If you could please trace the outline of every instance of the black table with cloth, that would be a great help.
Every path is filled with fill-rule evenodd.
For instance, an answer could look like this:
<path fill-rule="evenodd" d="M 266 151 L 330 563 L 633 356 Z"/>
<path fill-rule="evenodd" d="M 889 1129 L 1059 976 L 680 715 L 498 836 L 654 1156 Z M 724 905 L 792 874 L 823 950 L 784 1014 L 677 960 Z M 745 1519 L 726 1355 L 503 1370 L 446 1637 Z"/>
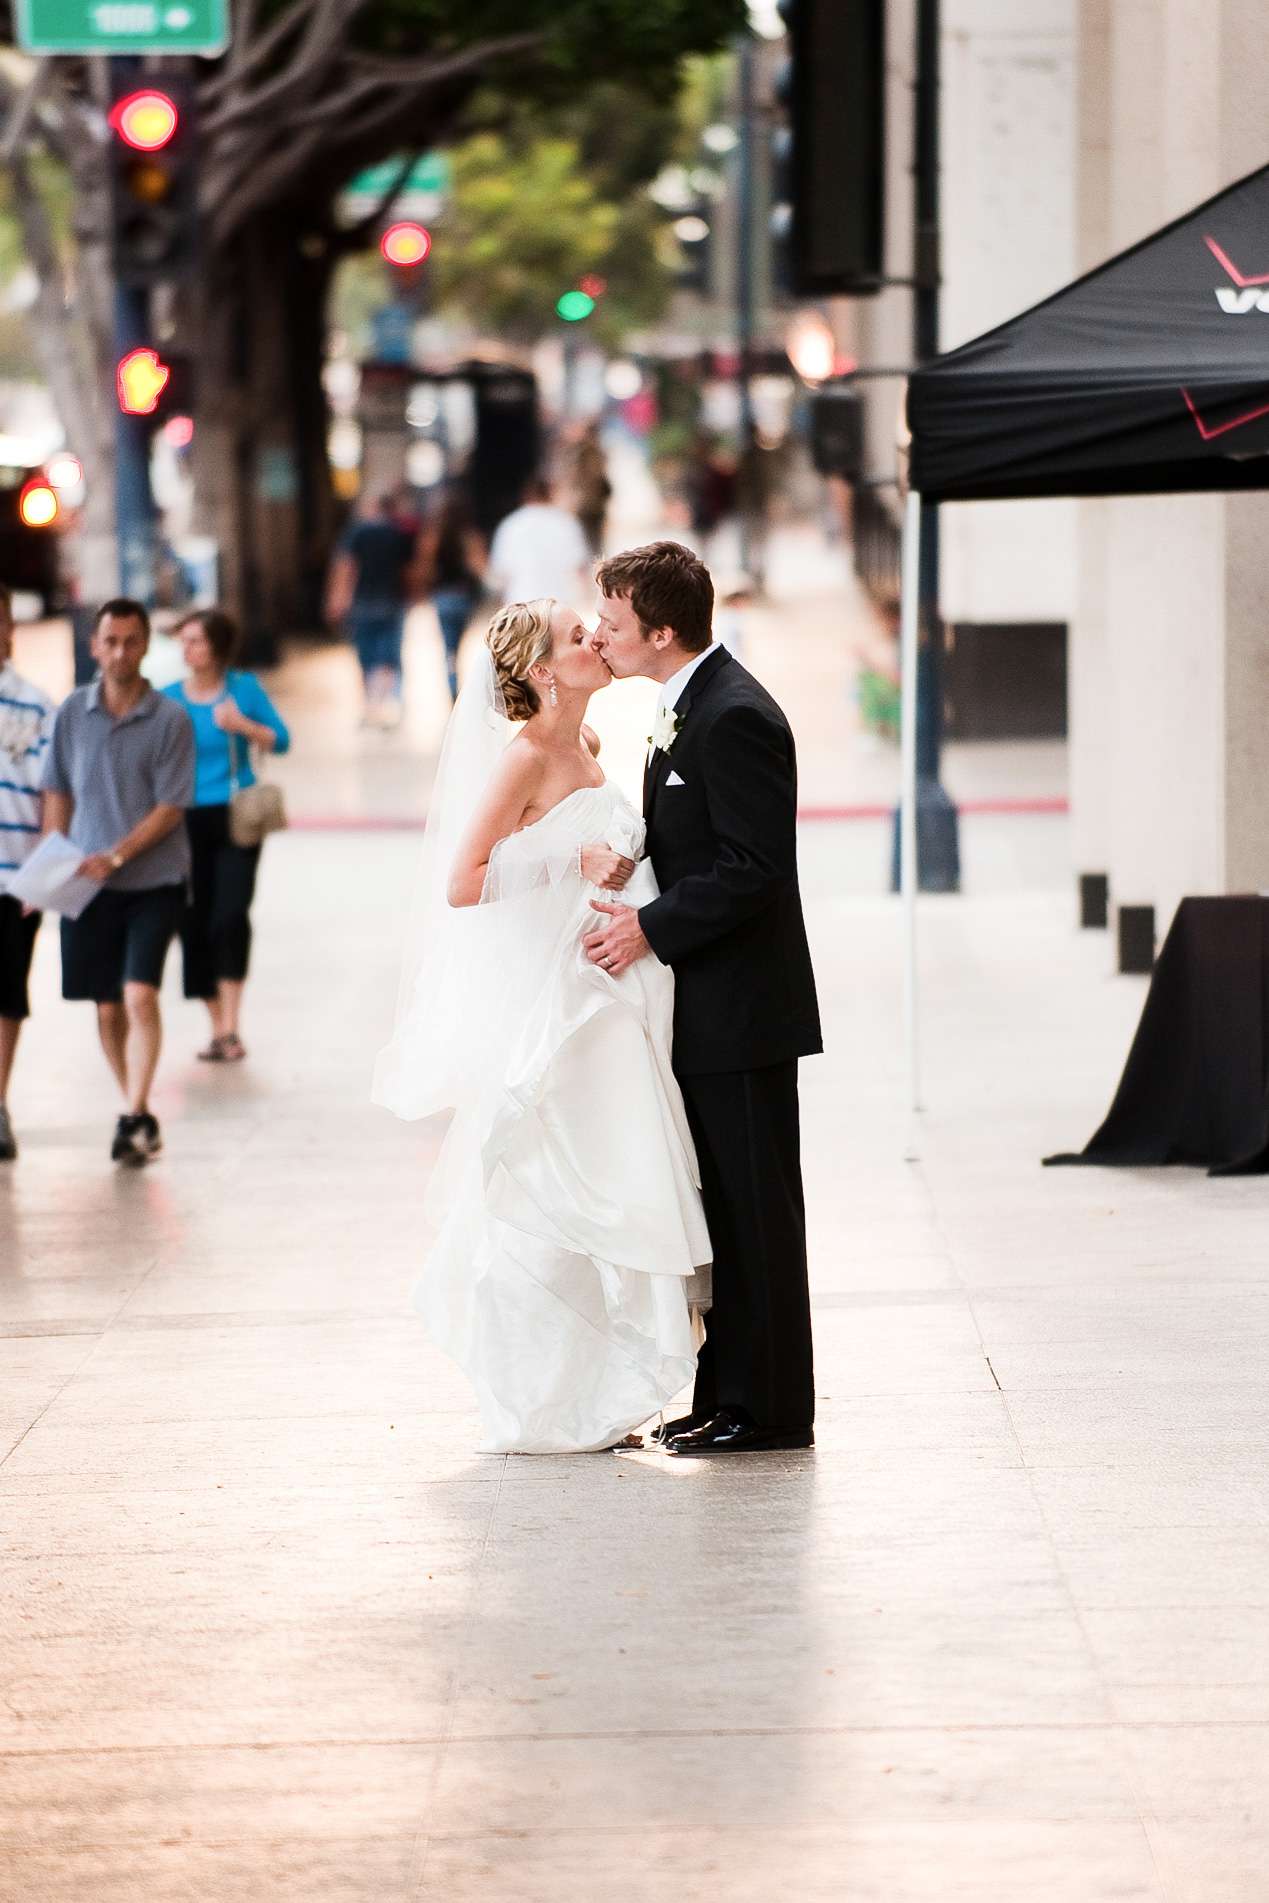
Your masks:
<path fill-rule="evenodd" d="M 1212 1175 L 1252 1174 L 1269 1171 L 1269 898 L 1236 896 L 1182 900 L 1155 967 L 1142 1015 L 1115 1098 L 1104 1122 L 1082 1153 L 1046 1158 L 1046 1163 L 1127 1166 L 1182 1164 L 1207 1166 Z"/>

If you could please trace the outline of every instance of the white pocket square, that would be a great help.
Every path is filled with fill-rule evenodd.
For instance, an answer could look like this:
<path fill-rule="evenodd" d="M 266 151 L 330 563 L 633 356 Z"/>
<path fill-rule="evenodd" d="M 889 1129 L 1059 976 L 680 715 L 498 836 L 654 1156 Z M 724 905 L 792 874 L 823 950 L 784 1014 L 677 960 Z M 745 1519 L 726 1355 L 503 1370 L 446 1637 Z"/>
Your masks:
<path fill-rule="evenodd" d="M 672 771 L 669 775 L 666 782 L 667 787 L 680 786 L 685 785 L 685 782 L 677 772 Z"/>

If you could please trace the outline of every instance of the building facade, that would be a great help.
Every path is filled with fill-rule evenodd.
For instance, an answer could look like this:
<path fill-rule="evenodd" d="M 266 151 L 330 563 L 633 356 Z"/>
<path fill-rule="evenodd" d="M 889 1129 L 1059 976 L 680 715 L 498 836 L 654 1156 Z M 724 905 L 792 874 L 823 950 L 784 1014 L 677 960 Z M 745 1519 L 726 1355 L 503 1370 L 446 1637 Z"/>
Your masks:
<path fill-rule="evenodd" d="M 1078 588 L 1071 635 L 1071 793 L 1076 870 L 1107 875 L 1113 919 L 1124 908 L 1148 910 L 1161 933 L 1183 894 L 1257 890 L 1269 886 L 1269 643 L 1265 628 L 1269 581 L 1269 496 L 1242 494 L 1097 499 L 1078 504 Z M 1260 8 L 1234 0 L 1081 0 L 1079 16 L 1079 151 L 1077 205 L 1081 267 L 1091 267 L 1266 162 L 1269 66 Z"/>

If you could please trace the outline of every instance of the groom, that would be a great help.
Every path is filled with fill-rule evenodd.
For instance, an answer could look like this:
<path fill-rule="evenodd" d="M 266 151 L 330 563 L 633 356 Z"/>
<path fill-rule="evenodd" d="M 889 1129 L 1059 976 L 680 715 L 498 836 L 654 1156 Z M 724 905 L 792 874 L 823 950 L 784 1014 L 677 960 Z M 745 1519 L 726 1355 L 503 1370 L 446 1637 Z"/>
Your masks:
<path fill-rule="evenodd" d="M 641 908 L 595 903 L 607 921 L 583 941 L 590 959 L 616 974 L 650 953 L 675 971 L 674 1064 L 698 1153 L 705 1211 L 713 1244 L 713 1296 L 690 1415 L 666 1427 L 664 1449 L 680 1457 L 812 1446 L 814 1397 L 797 1086 L 797 1059 L 822 1050 L 815 988 L 803 920 L 796 869 L 796 760 L 791 729 L 776 702 L 712 635 L 713 585 L 708 569 L 689 549 L 665 540 L 608 559 L 596 570 L 603 603 L 594 645 L 616 677 L 644 676 L 662 683 L 644 782 L 647 846 L 662 896 Z"/>

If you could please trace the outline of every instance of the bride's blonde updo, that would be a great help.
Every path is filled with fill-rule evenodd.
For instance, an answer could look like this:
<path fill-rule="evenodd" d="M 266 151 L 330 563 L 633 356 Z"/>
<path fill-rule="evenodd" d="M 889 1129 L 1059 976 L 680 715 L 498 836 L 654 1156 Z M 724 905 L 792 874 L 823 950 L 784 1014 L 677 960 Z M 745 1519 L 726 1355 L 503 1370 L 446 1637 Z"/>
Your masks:
<path fill-rule="evenodd" d="M 549 597 L 511 604 L 499 610 L 490 623 L 486 638 L 505 703 L 507 717 L 514 722 L 526 721 L 539 710 L 541 703 L 537 690 L 528 677 L 531 668 L 549 654 L 552 644 L 550 617 L 556 602 Z"/>

